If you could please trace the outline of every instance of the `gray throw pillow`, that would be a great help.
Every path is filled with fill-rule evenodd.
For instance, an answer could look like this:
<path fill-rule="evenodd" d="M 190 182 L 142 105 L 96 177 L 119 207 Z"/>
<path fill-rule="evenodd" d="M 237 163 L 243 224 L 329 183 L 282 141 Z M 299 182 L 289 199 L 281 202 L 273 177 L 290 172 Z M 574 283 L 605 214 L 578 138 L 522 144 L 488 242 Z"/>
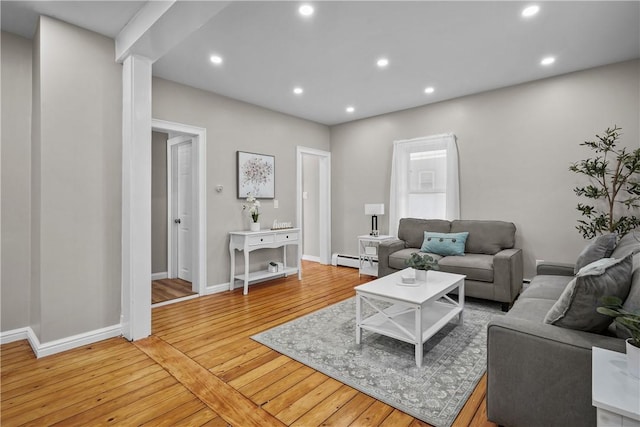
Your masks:
<path fill-rule="evenodd" d="M 622 259 L 607 258 L 596 261 L 582 268 L 572 281 L 568 283 L 564 291 L 545 317 L 544 322 L 565 328 L 598 333 L 604 332 L 613 321 L 611 317 L 597 313 L 596 309 L 600 305 L 600 301 L 603 296 L 616 296 L 625 301 L 630 289 L 633 263 L 632 256 L 628 256 Z"/>
<path fill-rule="evenodd" d="M 599 236 L 593 240 L 582 250 L 577 259 L 573 274 L 577 274 L 580 269 L 589 264 L 600 259 L 610 257 L 616 246 L 617 238 L 617 234 L 613 233 Z"/>

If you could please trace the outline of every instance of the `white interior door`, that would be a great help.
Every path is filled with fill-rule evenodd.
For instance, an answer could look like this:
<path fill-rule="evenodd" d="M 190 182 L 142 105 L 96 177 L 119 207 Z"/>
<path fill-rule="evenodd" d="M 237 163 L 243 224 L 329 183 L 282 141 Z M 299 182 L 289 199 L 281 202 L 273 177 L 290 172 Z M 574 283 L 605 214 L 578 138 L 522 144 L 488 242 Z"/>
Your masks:
<path fill-rule="evenodd" d="M 177 174 L 177 218 L 174 220 L 177 221 L 177 254 L 178 278 L 192 282 L 192 224 L 193 220 L 192 209 L 192 169 L 191 154 L 192 144 L 189 142 L 177 146 L 177 163 L 178 167 Z"/>
<path fill-rule="evenodd" d="M 193 283 L 193 208 L 193 174 L 192 141 L 191 137 L 183 135 L 168 139 L 168 166 L 170 170 L 169 189 L 169 213 L 170 243 L 168 250 L 170 267 L 168 272 L 170 278 L 179 278 Z"/>

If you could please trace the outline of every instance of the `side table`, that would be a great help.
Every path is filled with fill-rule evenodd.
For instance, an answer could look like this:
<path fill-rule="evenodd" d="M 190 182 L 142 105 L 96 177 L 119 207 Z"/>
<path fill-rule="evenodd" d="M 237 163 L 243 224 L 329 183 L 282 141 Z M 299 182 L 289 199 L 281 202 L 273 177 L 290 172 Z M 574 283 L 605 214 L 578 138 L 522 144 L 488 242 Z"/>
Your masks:
<path fill-rule="evenodd" d="M 627 373 L 626 355 L 624 354 L 596 347 L 592 347 L 592 404 L 597 410 L 597 427 L 640 427 L 640 379 L 634 378 Z"/>
<path fill-rule="evenodd" d="M 378 277 L 378 246 L 381 241 L 392 239 L 394 236 L 386 235 L 375 236 L 367 235 L 358 236 L 359 258 L 359 275 L 368 275 Z"/>

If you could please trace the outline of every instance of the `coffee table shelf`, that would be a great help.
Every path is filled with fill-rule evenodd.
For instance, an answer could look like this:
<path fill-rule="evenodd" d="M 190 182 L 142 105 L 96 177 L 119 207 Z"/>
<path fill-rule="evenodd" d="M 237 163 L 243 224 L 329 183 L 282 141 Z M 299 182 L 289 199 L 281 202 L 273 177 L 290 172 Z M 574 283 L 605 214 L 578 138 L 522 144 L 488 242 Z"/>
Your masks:
<path fill-rule="evenodd" d="M 412 344 L 415 342 L 414 335 L 406 332 L 414 330 L 416 324 L 415 311 L 408 309 L 406 305 L 400 304 L 396 304 L 384 310 L 384 314 L 380 313 L 374 315 L 364 320 L 360 324 L 361 328 Z M 450 321 L 462 312 L 462 308 L 449 304 L 441 302 L 435 302 L 421 309 L 422 325 L 422 342 L 426 341 L 434 335 Z"/>

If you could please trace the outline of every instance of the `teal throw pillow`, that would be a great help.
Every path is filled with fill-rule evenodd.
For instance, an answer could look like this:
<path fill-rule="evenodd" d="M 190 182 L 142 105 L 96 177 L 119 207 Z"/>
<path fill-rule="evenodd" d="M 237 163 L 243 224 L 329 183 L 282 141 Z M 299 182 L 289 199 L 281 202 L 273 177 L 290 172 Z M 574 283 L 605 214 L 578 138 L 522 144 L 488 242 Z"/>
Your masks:
<path fill-rule="evenodd" d="M 464 255 L 465 246 L 469 233 L 470 232 L 448 233 L 441 233 L 424 231 L 424 240 L 420 251 L 445 256 L 460 255 L 460 256 Z"/>

